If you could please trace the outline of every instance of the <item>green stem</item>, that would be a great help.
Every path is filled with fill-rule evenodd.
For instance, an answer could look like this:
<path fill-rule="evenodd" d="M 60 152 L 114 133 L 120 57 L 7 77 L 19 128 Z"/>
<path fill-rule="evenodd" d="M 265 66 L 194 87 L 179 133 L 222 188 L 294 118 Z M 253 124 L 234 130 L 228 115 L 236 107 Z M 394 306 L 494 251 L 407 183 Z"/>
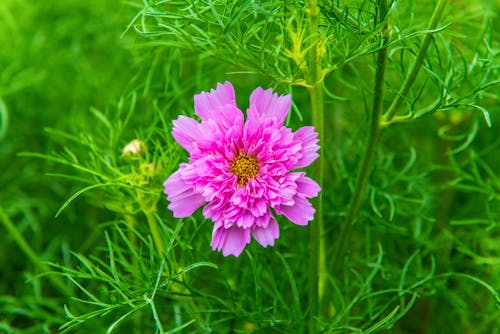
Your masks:
<path fill-rule="evenodd" d="M 432 33 L 427 33 L 422 41 L 420 48 L 415 61 L 406 78 L 401 88 L 384 116 L 384 122 L 390 122 L 401 105 L 409 90 L 414 83 L 421 67 L 422 66 L 433 35 Z M 439 0 L 434 10 L 427 28 L 428 31 L 432 31 L 436 29 L 443 14 L 447 1 L 448 0 Z"/>
<path fill-rule="evenodd" d="M 128 239 L 130 240 L 130 244 L 135 248 L 133 252 L 136 252 L 136 248 L 138 243 L 137 241 L 137 237 L 133 230 L 135 229 L 136 225 L 136 221 L 135 216 L 130 213 L 126 213 L 124 216 L 124 220 L 128 228 L 127 233 L 128 231 Z M 143 317 L 134 317 L 134 324 L 132 330 L 134 334 L 138 334 L 142 333 L 143 323 L 142 325 Z M 139 272 L 138 262 L 136 256 L 132 256 L 131 259 L 132 265 L 136 272 Z"/>
<path fill-rule="evenodd" d="M 307 2 L 307 8 L 309 16 L 311 45 L 309 63 L 308 88 L 311 100 L 312 123 L 319 134 L 320 147 L 319 154 L 319 158 L 313 170 L 313 177 L 323 190 L 324 168 L 324 114 L 323 91 L 323 79 L 321 73 L 321 62 L 319 52 L 319 36 L 318 32 L 319 10 L 316 0 L 311 0 Z M 317 324 L 315 317 L 321 317 L 325 314 L 324 305 L 326 277 L 325 235 L 324 231 L 323 202 L 323 191 L 321 191 L 315 200 L 316 216 L 315 221 L 311 224 L 310 245 L 309 291 L 309 332 L 312 333 L 316 332 Z"/>
<path fill-rule="evenodd" d="M 137 237 L 135 233 L 134 234 L 134 230 L 136 226 L 136 221 L 135 216 L 129 213 L 125 214 L 124 215 L 124 222 L 125 220 L 127 227 L 128 225 L 128 240 L 129 238 L 131 244 L 135 247 L 137 246 Z M 137 258 L 134 256 L 131 258 L 134 268 L 138 268 Z"/>
<path fill-rule="evenodd" d="M 165 247 L 161 233 L 161 229 L 153 213 L 149 211 L 143 211 L 146 216 L 147 220 L 153 239 L 153 241 L 156 247 L 161 258 L 164 256 Z"/>
<path fill-rule="evenodd" d="M 377 54 L 377 58 L 372 105 L 372 110 L 369 121 L 368 135 L 364 153 L 360 165 L 354 191 L 349 204 L 344 224 L 342 226 L 332 261 L 333 261 L 332 268 L 336 269 L 341 267 L 341 259 L 343 256 L 361 205 L 363 201 L 368 183 L 368 178 L 372 169 L 372 165 L 381 131 L 380 122 L 380 118 L 383 104 L 383 94 L 387 56 L 387 46 L 386 25 L 383 29 L 382 45 Z M 387 13 L 387 5 L 386 0 L 379 0 L 379 22 L 383 21 Z"/>
<path fill-rule="evenodd" d="M 28 243 L 23 237 L 16 227 L 12 222 L 5 212 L 1 206 L 0 208 L 0 219 L 5 227 L 19 247 L 33 264 L 37 267 L 40 272 L 46 273 L 51 272 L 51 268 L 41 261 L 35 252 Z M 69 289 L 59 277 L 55 276 L 47 276 L 50 282 L 61 292 L 66 296 L 70 296 L 71 294 Z"/>
<path fill-rule="evenodd" d="M 401 105 L 404 97 L 412 86 L 421 67 L 431 41 L 432 35 L 427 33 L 422 42 L 417 58 L 410 71 L 401 88 L 384 116 L 384 123 L 380 122 L 381 118 L 382 98 L 387 51 L 385 44 L 378 53 L 373 102 L 373 109 L 370 121 L 368 138 L 363 157 L 361 162 L 354 192 L 349 205 L 345 223 L 342 227 L 336 249 L 332 259 L 334 268 L 339 266 L 351 234 L 353 225 L 358 215 L 360 207 L 363 201 L 368 183 L 368 178 L 371 171 L 378 140 L 383 130 L 383 124 L 390 121 Z M 447 0 L 439 0 L 435 8 L 428 26 L 428 30 L 435 30 L 442 16 Z M 387 5 L 386 0 L 379 0 L 380 19 L 384 18 L 387 13 Z M 386 37 L 383 42 L 386 43 Z"/>

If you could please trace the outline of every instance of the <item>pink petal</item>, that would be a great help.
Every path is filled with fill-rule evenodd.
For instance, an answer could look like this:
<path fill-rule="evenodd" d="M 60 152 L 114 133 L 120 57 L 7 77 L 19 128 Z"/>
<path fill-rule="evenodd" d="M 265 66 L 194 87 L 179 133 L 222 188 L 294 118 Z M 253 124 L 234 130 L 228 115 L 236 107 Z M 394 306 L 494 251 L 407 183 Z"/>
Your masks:
<path fill-rule="evenodd" d="M 211 219 L 212 221 L 216 222 L 216 227 L 218 222 L 222 220 L 222 211 L 217 208 L 221 205 L 221 201 L 216 198 L 210 202 L 204 207 L 202 212 L 205 218 Z M 214 234 L 215 232 L 215 227 L 214 229 Z"/>
<path fill-rule="evenodd" d="M 187 217 L 196 211 L 205 201 L 203 197 L 194 191 L 191 185 L 185 183 L 180 176 L 179 169 L 169 177 L 163 184 L 165 188 L 164 191 L 167 195 L 167 199 L 170 203 L 168 207 L 176 218 Z"/>
<path fill-rule="evenodd" d="M 248 116 L 253 118 L 256 114 L 262 116 L 265 118 L 275 118 L 280 126 L 283 124 L 290 109 L 292 100 L 290 95 L 279 96 L 273 93 L 272 89 L 263 90 L 261 87 L 259 87 L 253 91 L 250 97 L 250 106 L 248 112 Z"/>
<path fill-rule="evenodd" d="M 226 230 L 221 224 L 215 224 L 214 229 L 212 236 L 212 240 L 211 245 L 213 250 L 222 250 L 223 256 L 233 255 L 237 257 L 241 254 L 246 245 L 246 244 L 250 242 L 250 229 L 244 229 L 234 226 Z"/>
<path fill-rule="evenodd" d="M 209 93 L 206 92 L 202 92 L 194 96 L 194 106 L 196 114 L 204 121 L 211 119 L 217 121 L 223 120 L 228 124 L 233 124 L 238 121 L 239 122 L 243 122 L 243 113 L 237 108 L 234 89 L 230 82 L 226 81 L 224 84 L 218 83 L 216 89 L 211 89 Z"/>
<path fill-rule="evenodd" d="M 232 227 L 227 231 L 226 238 L 224 245 L 222 248 L 222 252 L 224 256 L 233 255 L 237 257 L 241 254 L 246 245 L 246 244 L 250 242 L 250 229 L 243 229 L 236 227 Z"/>
<path fill-rule="evenodd" d="M 237 226 L 241 227 L 246 229 L 252 227 L 253 223 L 254 225 L 255 218 L 251 211 L 245 210 L 244 212 L 239 214 L 239 216 L 236 222 Z"/>
<path fill-rule="evenodd" d="M 294 134 L 300 141 L 302 144 L 302 149 L 300 153 L 303 155 L 293 166 L 294 169 L 298 168 L 302 168 L 307 166 L 311 164 L 320 155 L 316 152 L 319 150 L 318 139 L 318 133 L 314 131 L 314 127 L 310 126 L 299 128 Z"/>
<path fill-rule="evenodd" d="M 254 216 L 256 217 L 260 217 L 264 215 L 268 212 L 268 208 L 267 204 L 265 200 L 261 198 L 256 198 L 251 208 L 251 210 Z"/>
<path fill-rule="evenodd" d="M 256 241 L 260 243 L 264 247 L 270 246 L 274 246 L 274 240 L 279 237 L 279 226 L 277 222 L 274 217 L 270 216 L 269 222 L 266 227 L 255 227 L 252 231 L 252 235 Z"/>
<path fill-rule="evenodd" d="M 305 173 L 300 173 L 303 175 L 296 180 L 297 188 L 297 194 L 302 196 L 303 197 L 313 198 L 316 197 L 321 189 L 319 185 L 312 179 L 306 176 L 305 177 Z"/>
<path fill-rule="evenodd" d="M 186 196 L 180 200 L 172 200 L 168 207 L 173 213 L 174 218 L 180 218 L 187 217 L 193 214 L 199 207 L 205 203 L 205 201 L 203 197 L 197 194 L 192 193 L 190 196 Z"/>
<path fill-rule="evenodd" d="M 227 230 L 224 227 L 222 223 L 214 223 L 214 228 L 212 233 L 212 237 L 211 246 L 213 250 L 218 250 L 219 252 L 222 248 L 226 235 Z M 204 208 L 204 212 L 205 210 L 208 206 Z"/>
<path fill-rule="evenodd" d="M 289 220 L 298 225 L 302 225 L 303 226 L 308 224 L 308 222 L 314 219 L 315 210 L 307 199 L 297 196 L 293 199 L 295 200 L 295 204 L 290 206 L 286 206 L 282 205 L 275 211 L 279 214 L 281 213 L 285 215 Z"/>
<path fill-rule="evenodd" d="M 296 181 L 305 173 L 301 172 L 291 172 L 280 178 L 279 192 L 280 200 L 280 204 L 285 206 L 290 205 L 294 205 L 295 201 L 295 198 L 297 194 L 297 188 L 298 186 Z"/>
<path fill-rule="evenodd" d="M 189 117 L 183 116 L 179 116 L 179 118 L 173 121 L 174 127 L 172 131 L 172 134 L 176 141 L 187 151 L 191 153 L 193 146 L 194 142 L 201 139 L 201 134 L 198 127 L 200 124 L 195 120 Z"/>

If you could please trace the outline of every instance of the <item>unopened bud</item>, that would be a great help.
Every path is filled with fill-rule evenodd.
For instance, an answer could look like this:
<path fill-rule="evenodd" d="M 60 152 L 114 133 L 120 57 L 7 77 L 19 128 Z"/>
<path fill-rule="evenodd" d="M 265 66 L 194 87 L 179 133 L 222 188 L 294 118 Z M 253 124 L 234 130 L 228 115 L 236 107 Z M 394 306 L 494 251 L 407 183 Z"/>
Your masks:
<path fill-rule="evenodd" d="M 145 152 L 145 144 L 141 141 L 137 139 L 135 139 L 131 141 L 123 148 L 122 152 L 124 156 L 128 156 L 143 155 Z"/>

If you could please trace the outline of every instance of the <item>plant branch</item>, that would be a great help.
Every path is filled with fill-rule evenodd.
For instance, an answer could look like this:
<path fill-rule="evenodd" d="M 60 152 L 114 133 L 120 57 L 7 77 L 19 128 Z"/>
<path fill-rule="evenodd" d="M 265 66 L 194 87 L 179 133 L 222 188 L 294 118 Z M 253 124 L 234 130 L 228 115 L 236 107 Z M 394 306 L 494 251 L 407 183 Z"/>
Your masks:
<path fill-rule="evenodd" d="M 369 123 L 368 136 L 363 156 L 360 165 L 354 191 L 349 204 L 345 221 L 341 228 L 341 230 L 332 260 L 333 262 L 332 267 L 335 271 L 340 265 L 341 259 L 345 251 L 354 224 L 359 212 L 360 207 L 363 201 L 368 183 L 368 178 L 372 169 L 372 165 L 381 131 L 380 120 L 382 108 L 385 73 L 387 58 L 387 44 L 388 40 L 387 31 L 387 24 L 382 28 L 382 45 L 377 54 L 377 58 L 374 85 L 374 91 L 372 103 L 372 111 L 370 115 Z M 386 0 L 379 0 L 379 22 L 384 21 L 387 14 L 387 5 Z"/>
<path fill-rule="evenodd" d="M 390 122 L 398 110 L 412 85 L 413 85 L 420 69 L 423 64 L 426 55 L 433 35 L 432 33 L 429 33 L 424 36 L 415 61 L 401 88 L 387 111 L 383 117 L 383 123 L 386 124 Z M 427 30 L 431 32 L 435 30 L 443 14 L 447 1 L 448 0 L 439 0 L 431 17 Z"/>
<path fill-rule="evenodd" d="M 319 50 L 320 44 L 318 31 L 319 11 L 318 5 L 316 0 L 311 0 L 306 2 L 309 19 L 311 44 L 309 55 L 309 74 L 306 78 L 311 101 L 312 122 L 319 135 L 320 147 L 319 154 L 319 158 L 313 170 L 313 176 L 323 190 L 324 169 L 324 114 L 323 91 L 323 76 L 321 76 L 321 58 Z M 309 333 L 316 333 L 317 321 L 315 317 L 324 315 L 323 307 L 325 295 L 326 271 L 325 242 L 323 208 L 323 191 L 322 189 L 315 200 L 316 214 L 316 220 L 311 224 L 310 245 L 309 294 Z"/>
<path fill-rule="evenodd" d="M 163 240 L 161 232 L 161 229 L 156 218 L 155 218 L 153 213 L 149 211 L 143 211 L 146 216 L 147 220 L 153 239 L 153 241 L 157 249 L 160 258 L 164 257 L 165 246 Z"/>

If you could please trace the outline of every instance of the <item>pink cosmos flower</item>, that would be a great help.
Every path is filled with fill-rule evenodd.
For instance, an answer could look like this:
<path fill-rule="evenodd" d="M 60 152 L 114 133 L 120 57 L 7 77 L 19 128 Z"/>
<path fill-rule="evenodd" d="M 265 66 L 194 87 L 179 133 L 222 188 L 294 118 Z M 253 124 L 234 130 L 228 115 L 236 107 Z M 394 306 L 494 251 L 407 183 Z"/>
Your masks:
<path fill-rule="evenodd" d="M 318 135 L 311 126 L 302 127 L 295 132 L 283 125 L 291 105 L 291 95 L 278 96 L 270 89 L 256 88 L 251 95 L 246 121 L 241 110 L 236 105 L 234 88 L 228 81 L 209 92 L 202 92 L 194 97 L 195 112 L 201 119 L 201 123 L 190 117 L 181 116 L 174 121 L 173 138 L 190 153 L 189 163 L 181 163 L 178 170 L 164 182 L 165 192 L 170 203 L 168 207 L 175 217 L 187 217 L 207 202 L 203 210 L 204 216 L 214 222 L 211 246 L 215 250 L 221 250 L 224 256 L 232 255 L 239 256 L 252 237 L 264 247 L 274 246 L 274 240 L 279 237 L 279 226 L 272 213 L 282 214 L 297 225 L 306 225 L 313 219 L 315 211 L 308 199 L 316 197 L 321 187 L 302 172 L 290 172 L 310 165 L 318 156 Z"/>

